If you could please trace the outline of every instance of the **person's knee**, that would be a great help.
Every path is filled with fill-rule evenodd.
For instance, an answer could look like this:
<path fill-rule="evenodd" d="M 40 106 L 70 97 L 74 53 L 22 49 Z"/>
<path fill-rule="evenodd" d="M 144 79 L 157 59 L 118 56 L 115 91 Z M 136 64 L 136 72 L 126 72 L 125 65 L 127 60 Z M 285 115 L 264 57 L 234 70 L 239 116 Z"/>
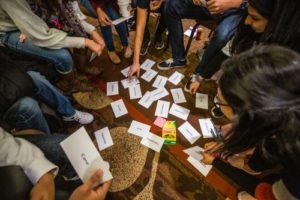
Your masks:
<path fill-rule="evenodd" d="M 37 101 L 30 97 L 25 97 L 21 99 L 16 103 L 16 104 L 18 112 L 22 113 L 22 114 L 27 116 L 28 117 L 35 115 L 42 112 L 41 111 L 39 105 Z"/>
<path fill-rule="evenodd" d="M 57 71 L 63 74 L 66 74 L 71 72 L 73 67 L 73 61 L 72 57 L 70 53 L 67 49 L 59 49 L 56 55 L 57 63 L 58 61 Z"/>
<path fill-rule="evenodd" d="M 173 16 L 178 15 L 179 10 L 177 9 L 181 7 L 181 0 L 169 0 L 171 1 L 167 1 L 165 5 L 165 9 L 164 11 L 167 17 L 168 16 Z"/>

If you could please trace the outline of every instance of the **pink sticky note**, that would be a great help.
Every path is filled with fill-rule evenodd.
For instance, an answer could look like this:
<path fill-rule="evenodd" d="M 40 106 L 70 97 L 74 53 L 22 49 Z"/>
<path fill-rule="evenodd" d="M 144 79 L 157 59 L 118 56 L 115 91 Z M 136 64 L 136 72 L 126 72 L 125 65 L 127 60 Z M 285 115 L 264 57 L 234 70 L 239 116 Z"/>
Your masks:
<path fill-rule="evenodd" d="M 167 120 L 161 117 L 157 117 L 155 121 L 154 122 L 155 125 L 161 128 L 162 128 L 164 124 L 166 121 Z"/>

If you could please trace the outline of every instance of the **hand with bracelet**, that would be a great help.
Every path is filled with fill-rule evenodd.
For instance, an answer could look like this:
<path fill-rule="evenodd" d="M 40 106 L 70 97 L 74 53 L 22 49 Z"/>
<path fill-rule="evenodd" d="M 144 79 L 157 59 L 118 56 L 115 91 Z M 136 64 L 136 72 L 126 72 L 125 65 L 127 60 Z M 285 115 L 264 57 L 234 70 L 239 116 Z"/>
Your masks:
<path fill-rule="evenodd" d="M 202 83 L 206 81 L 206 79 L 205 79 L 198 74 L 193 74 L 191 79 L 191 83 L 189 89 L 190 94 L 195 94 L 199 88 Z"/>

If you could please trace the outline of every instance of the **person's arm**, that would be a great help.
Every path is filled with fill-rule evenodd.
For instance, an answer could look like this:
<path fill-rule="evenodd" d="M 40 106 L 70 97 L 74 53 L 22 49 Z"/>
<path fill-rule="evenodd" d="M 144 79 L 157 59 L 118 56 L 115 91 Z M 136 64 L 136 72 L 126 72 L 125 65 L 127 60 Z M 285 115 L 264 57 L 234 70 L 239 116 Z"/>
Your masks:
<path fill-rule="evenodd" d="M 19 138 L 15 138 L 11 135 L 0 128 L 0 166 L 19 165 L 24 171 L 24 172 L 32 183 L 37 184 L 41 177 L 51 171 L 55 176 L 58 171 L 58 167 L 50 162 L 45 158 L 43 153 L 36 147 L 30 143 L 23 139 Z"/>
<path fill-rule="evenodd" d="M 243 1 L 244 0 L 211 0 L 207 1 L 207 7 L 211 14 L 221 14 L 225 12 L 226 10 L 234 8 L 239 8 L 241 5 Z"/>
<path fill-rule="evenodd" d="M 86 46 L 85 38 L 79 37 L 70 37 L 64 32 L 54 28 L 49 28 L 45 22 L 39 17 L 33 13 L 28 3 L 24 0 L 13 0 L 9 1 L 0 1 L 0 5 L 5 11 L 12 21 L 20 31 L 26 35 L 28 39 L 30 39 L 32 43 L 36 45 L 41 47 L 45 47 L 53 49 L 66 48 L 82 48 Z"/>
<path fill-rule="evenodd" d="M 142 44 L 144 32 L 146 24 L 147 18 L 147 7 L 141 7 L 138 2 L 143 0 L 138 0 L 137 14 L 136 31 L 135 41 L 134 50 L 133 63 L 130 68 L 128 75 L 128 78 L 131 79 L 134 74 L 136 74 L 138 78 L 140 74 L 140 64 L 139 60 L 140 52 Z M 148 0 L 148 4 L 149 6 L 149 2 Z"/>

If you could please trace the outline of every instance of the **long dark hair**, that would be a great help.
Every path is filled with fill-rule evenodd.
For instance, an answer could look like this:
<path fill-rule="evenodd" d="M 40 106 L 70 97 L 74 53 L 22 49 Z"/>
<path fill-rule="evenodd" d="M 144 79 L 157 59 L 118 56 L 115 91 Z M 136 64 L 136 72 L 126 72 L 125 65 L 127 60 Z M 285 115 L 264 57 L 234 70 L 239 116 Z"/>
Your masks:
<path fill-rule="evenodd" d="M 234 56 L 230 59 L 224 62 L 222 66 L 223 74 L 219 81 L 219 87 L 225 99 L 232 107 L 236 116 L 234 122 L 233 128 L 225 142 L 224 149 L 232 153 L 239 153 L 253 147 L 259 148 L 266 158 L 275 159 L 272 155 L 267 152 L 265 145 L 270 139 L 274 139 L 278 145 L 279 154 L 292 160 L 300 167 L 300 86 L 299 82 L 300 78 L 300 55 L 293 51 L 283 47 L 275 46 L 258 46 L 247 51 L 239 55 Z"/>
<path fill-rule="evenodd" d="M 236 34 L 233 41 L 231 51 L 234 55 L 242 52 L 252 47 L 255 43 L 266 44 L 276 44 L 288 47 L 300 52 L 300 1 L 294 0 L 249 0 L 249 5 L 259 12 L 260 14 L 268 20 L 268 22 L 264 32 L 260 34 L 254 32 L 252 28 L 244 24 L 244 20 L 242 20 L 238 27 Z"/>

